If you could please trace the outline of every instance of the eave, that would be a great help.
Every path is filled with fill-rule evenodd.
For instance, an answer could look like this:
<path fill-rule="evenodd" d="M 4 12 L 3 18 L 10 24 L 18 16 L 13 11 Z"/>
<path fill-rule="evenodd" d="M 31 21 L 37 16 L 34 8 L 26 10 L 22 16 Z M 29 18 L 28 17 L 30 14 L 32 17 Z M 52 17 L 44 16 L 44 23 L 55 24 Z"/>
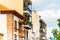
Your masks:
<path fill-rule="evenodd" d="M 0 14 L 12 14 L 22 19 L 24 19 L 24 16 L 18 13 L 17 11 L 13 10 L 0 10 Z"/>

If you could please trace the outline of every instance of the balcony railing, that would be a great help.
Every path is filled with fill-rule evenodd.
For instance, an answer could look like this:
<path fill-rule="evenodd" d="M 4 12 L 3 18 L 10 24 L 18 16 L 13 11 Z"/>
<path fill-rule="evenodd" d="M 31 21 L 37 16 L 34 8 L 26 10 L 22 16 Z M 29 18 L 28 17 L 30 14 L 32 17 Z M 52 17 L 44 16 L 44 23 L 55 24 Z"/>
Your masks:
<path fill-rule="evenodd" d="M 25 5 L 31 5 L 32 4 L 31 0 L 24 0 Z"/>
<path fill-rule="evenodd" d="M 26 6 L 24 6 L 24 11 L 28 11 L 31 12 L 31 11 L 30 7 Z"/>
<path fill-rule="evenodd" d="M 32 4 L 31 0 L 28 0 L 28 5 L 31 5 Z"/>
<path fill-rule="evenodd" d="M 43 30 L 44 29 L 44 25 L 42 23 L 40 26 L 40 30 Z"/>
<path fill-rule="evenodd" d="M 32 21 L 31 16 L 26 13 L 24 13 L 25 18 L 24 19 L 25 28 L 29 28 L 28 29 L 32 28 Z"/>
<path fill-rule="evenodd" d="M 40 36 L 41 38 L 45 37 L 44 33 L 43 32 Z"/>
<path fill-rule="evenodd" d="M 26 22 L 25 24 L 25 28 L 31 29 L 32 28 L 32 24 L 30 22 Z"/>
<path fill-rule="evenodd" d="M 24 22 L 28 22 L 26 21 L 32 22 L 32 18 L 30 14 L 29 16 L 27 13 L 24 13 L 25 19 L 24 17 Z"/>

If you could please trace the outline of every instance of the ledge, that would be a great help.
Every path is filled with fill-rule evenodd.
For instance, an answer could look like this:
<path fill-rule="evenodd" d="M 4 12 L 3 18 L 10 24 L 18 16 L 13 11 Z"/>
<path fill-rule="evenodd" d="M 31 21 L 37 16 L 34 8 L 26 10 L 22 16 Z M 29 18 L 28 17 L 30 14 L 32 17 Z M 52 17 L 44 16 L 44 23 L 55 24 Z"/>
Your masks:
<path fill-rule="evenodd" d="M 0 10 L 0 14 L 12 14 L 22 19 L 24 19 L 24 16 L 18 13 L 17 11 L 13 10 Z"/>

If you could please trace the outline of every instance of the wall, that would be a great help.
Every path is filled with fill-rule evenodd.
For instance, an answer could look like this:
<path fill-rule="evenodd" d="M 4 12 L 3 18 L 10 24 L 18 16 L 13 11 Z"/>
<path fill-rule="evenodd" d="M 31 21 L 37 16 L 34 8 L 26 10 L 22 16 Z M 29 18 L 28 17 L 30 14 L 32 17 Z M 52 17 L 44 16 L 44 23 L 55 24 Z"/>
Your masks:
<path fill-rule="evenodd" d="M 4 40 L 7 40 L 7 29 L 6 31 L 7 27 L 6 28 L 7 25 L 7 19 L 6 21 L 7 17 L 6 14 L 0 14 L 0 33 L 4 35 Z"/>
<path fill-rule="evenodd" d="M 0 14 L 0 19 L 1 17 L 0 22 L 0 34 L 3 34 L 4 36 L 4 38 L 2 39 L 7 40 L 14 40 L 14 29 L 15 25 L 14 27 L 14 22 L 17 21 L 17 27 L 18 25 L 19 27 L 18 22 L 20 18 L 17 17 L 12 14 Z M 17 39 L 18 40 L 20 38 L 17 36 Z M 18 35 L 18 31 L 17 30 L 17 34 Z"/>
<path fill-rule="evenodd" d="M 39 22 L 40 18 L 38 14 L 34 11 L 32 11 L 32 18 L 33 30 L 35 36 L 36 36 L 36 40 L 39 40 L 37 38 L 39 38 L 40 33 L 39 35 L 40 23 Z"/>
<path fill-rule="evenodd" d="M 15 33 L 17 36 L 16 40 L 17 39 L 18 40 L 19 39 L 18 34 L 18 30 L 16 33 L 15 30 L 15 21 L 17 21 L 17 29 L 19 25 L 18 26 L 18 22 L 19 18 L 12 14 L 7 14 L 7 40 L 15 40 Z"/>
<path fill-rule="evenodd" d="M 23 0 L 0 0 L 0 4 L 1 4 L 5 6 L 11 10 L 15 10 L 21 14 L 23 15 Z"/>
<path fill-rule="evenodd" d="M 33 40 L 32 37 L 33 37 L 32 30 L 31 28 L 29 31 L 28 29 L 28 40 Z"/>
<path fill-rule="evenodd" d="M 13 25 L 13 14 L 7 14 L 7 40 L 12 40 L 13 38 L 12 39 L 12 34 L 13 30 L 12 32 L 13 27 L 12 29 Z"/>

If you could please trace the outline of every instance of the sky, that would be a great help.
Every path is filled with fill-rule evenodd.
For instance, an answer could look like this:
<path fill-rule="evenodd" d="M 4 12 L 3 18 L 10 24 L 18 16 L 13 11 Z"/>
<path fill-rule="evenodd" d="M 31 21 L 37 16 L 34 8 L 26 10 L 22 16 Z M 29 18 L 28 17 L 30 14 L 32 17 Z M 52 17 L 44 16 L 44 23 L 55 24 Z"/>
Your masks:
<path fill-rule="evenodd" d="M 41 19 L 42 19 L 46 22 L 47 26 L 47 38 L 51 37 L 49 36 L 53 37 L 53 34 L 51 32 L 52 28 L 57 28 L 58 30 L 57 19 L 60 18 L 60 0 L 31 0 L 32 2 L 32 6 L 33 10 L 36 10 L 37 12 L 41 17 Z"/>

